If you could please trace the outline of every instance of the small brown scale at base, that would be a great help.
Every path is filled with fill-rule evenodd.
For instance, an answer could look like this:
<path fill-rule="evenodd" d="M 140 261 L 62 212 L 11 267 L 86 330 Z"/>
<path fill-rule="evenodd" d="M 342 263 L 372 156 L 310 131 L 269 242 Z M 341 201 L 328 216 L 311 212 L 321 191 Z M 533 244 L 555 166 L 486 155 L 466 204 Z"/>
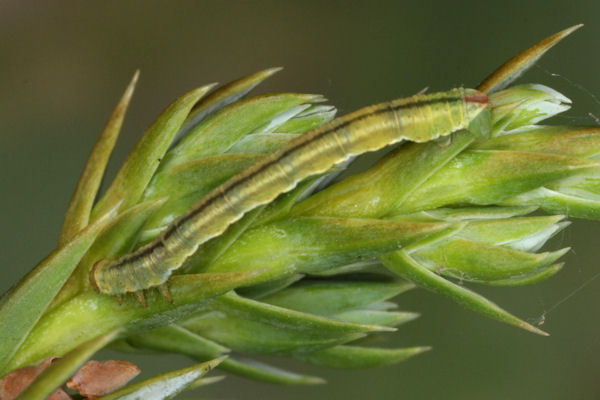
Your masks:
<path fill-rule="evenodd" d="M 64 385 L 89 400 L 93 400 L 119 389 L 139 374 L 141 370 L 134 364 L 130 362 L 119 360 L 96 361 L 92 359 L 83 365 Z M 14 400 L 28 387 L 33 383 L 38 376 L 60 357 L 51 357 L 34 366 L 27 366 L 13 371 L 0 380 L 0 400 Z M 64 389 L 64 387 L 59 387 L 45 399 L 50 400 L 71 400 L 72 398 Z"/>

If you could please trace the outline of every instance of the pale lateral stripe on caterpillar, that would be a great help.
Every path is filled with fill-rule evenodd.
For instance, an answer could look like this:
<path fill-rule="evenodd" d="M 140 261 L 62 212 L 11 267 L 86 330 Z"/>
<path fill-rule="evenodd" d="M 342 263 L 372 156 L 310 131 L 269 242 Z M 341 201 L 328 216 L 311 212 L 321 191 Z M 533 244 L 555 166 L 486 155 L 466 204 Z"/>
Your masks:
<path fill-rule="evenodd" d="M 484 93 L 471 89 L 458 88 L 445 92 L 410 97 L 367 107 L 332 121 L 295 139 L 214 189 L 201 199 L 187 212 L 169 226 L 158 238 L 134 252 L 114 260 L 101 260 L 94 265 L 90 275 L 90 280 L 94 288 L 101 293 L 115 295 L 147 289 L 164 284 L 173 271 L 181 266 L 187 258 L 193 254 L 200 245 L 223 232 L 246 213 L 258 206 L 270 202 L 279 195 L 292 189 L 302 180 L 312 175 L 322 173 L 352 156 L 379 149 L 402 140 L 425 142 L 468 127 L 477 116 L 488 107 L 488 98 Z"/>

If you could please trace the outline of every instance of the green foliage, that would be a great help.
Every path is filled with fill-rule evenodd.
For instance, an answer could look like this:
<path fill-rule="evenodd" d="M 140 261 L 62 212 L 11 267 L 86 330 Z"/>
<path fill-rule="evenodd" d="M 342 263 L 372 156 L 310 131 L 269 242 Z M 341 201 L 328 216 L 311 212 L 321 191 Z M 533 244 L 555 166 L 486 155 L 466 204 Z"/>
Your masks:
<path fill-rule="evenodd" d="M 498 91 L 574 28 L 552 36 L 509 61 L 479 86 L 490 95 L 491 127 L 482 120 L 446 139 L 400 145 L 369 169 L 330 184 L 342 166 L 305 181 L 267 205 L 251 211 L 222 235 L 204 244 L 168 282 L 172 304 L 154 290 L 146 291 L 147 307 L 128 295 L 118 301 L 92 290 L 88 273 L 96 261 L 132 252 L 155 237 L 208 192 L 285 143 L 334 118 L 335 107 L 315 104 L 324 100 L 318 95 L 283 93 L 244 98 L 249 91 L 279 69 L 264 70 L 214 90 L 211 84 L 192 91 L 173 102 L 144 134 L 107 191 L 91 208 L 135 84 L 134 77 L 89 159 L 66 216 L 59 247 L 0 300 L 0 375 L 55 355 L 66 356 L 47 370 L 24 394 L 22 398 L 44 398 L 97 350 L 111 341 L 114 348 L 130 352 L 154 351 L 183 354 L 204 363 L 129 386 L 103 398 L 108 399 L 169 398 L 183 391 L 212 381 L 200 378 L 213 367 L 265 382 L 292 384 L 322 384 L 322 378 L 289 372 L 248 358 L 258 354 L 285 357 L 332 368 L 363 368 L 394 364 L 430 349 L 426 345 L 395 349 L 357 345 L 356 340 L 391 331 L 419 315 L 398 310 L 393 298 L 420 285 L 480 314 L 542 335 L 547 334 L 462 285 L 472 283 L 504 286 L 531 285 L 556 274 L 563 265 L 558 261 L 569 248 L 538 252 L 547 240 L 567 226 L 564 215 L 598 220 L 600 128 L 539 126 L 540 122 L 569 108 L 570 99 L 543 85 L 521 85 Z M 528 215 L 539 209 L 551 215 Z"/>

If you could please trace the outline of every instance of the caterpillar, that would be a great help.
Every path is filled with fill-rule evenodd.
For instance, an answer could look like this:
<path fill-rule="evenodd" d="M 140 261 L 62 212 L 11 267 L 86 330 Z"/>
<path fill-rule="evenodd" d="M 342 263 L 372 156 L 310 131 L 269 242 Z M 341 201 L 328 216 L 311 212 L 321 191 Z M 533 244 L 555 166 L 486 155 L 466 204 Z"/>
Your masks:
<path fill-rule="evenodd" d="M 355 155 L 380 149 L 390 144 L 405 140 L 416 142 L 429 141 L 462 129 L 468 129 L 472 121 L 488 108 L 488 98 L 484 93 L 471 89 L 458 88 L 445 92 L 417 95 L 366 107 L 323 125 L 290 142 L 214 189 L 201 199 L 188 211 L 170 225 L 153 241 L 134 252 L 113 260 L 103 259 L 94 264 L 90 274 L 90 281 L 95 290 L 101 293 L 118 296 L 131 292 L 145 305 L 143 290 L 155 287 L 170 301 L 170 296 L 165 283 L 173 271 L 179 268 L 197 249 L 200 245 L 224 232 L 228 227 L 254 208 L 272 201 L 279 195 L 292 189 L 303 179 L 323 172 Z"/>

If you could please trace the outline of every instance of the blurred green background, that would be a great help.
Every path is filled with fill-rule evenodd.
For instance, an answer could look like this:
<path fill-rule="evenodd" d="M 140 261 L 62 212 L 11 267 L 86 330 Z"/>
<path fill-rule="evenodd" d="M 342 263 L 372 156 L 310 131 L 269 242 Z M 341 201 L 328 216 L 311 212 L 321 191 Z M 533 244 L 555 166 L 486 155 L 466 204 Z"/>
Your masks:
<path fill-rule="evenodd" d="M 410 2 L 264 1 L 260 2 L 190 1 L 0 1 L 0 239 L 0 293 L 6 289 L 54 248 L 64 212 L 89 151 L 136 67 L 143 72 L 110 171 L 111 177 L 141 132 L 172 99 L 190 88 L 213 81 L 224 82 L 269 66 L 285 66 L 285 70 L 260 87 L 260 91 L 304 91 L 324 94 L 343 114 L 369 104 L 413 94 L 426 86 L 435 91 L 463 85 L 471 88 L 513 54 L 556 31 L 583 21 L 587 25 L 543 58 L 521 81 L 543 83 L 560 90 L 577 104 L 555 123 L 594 124 L 588 113 L 600 116 L 600 88 L 599 69 L 600 3 L 595 1 L 457 2 L 426 1 Z M 299 364 L 279 363 L 297 370 L 324 376 L 329 384 L 315 387 L 280 387 L 229 377 L 224 382 L 181 397 L 185 398 L 250 399 L 497 399 L 600 399 L 600 279 L 594 279 L 600 271 L 597 259 L 600 223 L 577 221 L 546 247 L 573 246 L 565 258 L 566 267 L 557 277 L 537 286 L 517 288 L 475 288 L 519 316 L 534 322 L 546 312 L 544 327 L 552 336 L 546 339 L 481 317 L 420 289 L 397 298 L 402 309 L 421 312 L 423 317 L 381 338 L 382 345 L 393 342 L 398 346 L 432 345 L 434 350 L 398 366 L 363 371 L 332 371 Z M 134 357 L 148 375 L 191 364 L 181 357 Z"/>

